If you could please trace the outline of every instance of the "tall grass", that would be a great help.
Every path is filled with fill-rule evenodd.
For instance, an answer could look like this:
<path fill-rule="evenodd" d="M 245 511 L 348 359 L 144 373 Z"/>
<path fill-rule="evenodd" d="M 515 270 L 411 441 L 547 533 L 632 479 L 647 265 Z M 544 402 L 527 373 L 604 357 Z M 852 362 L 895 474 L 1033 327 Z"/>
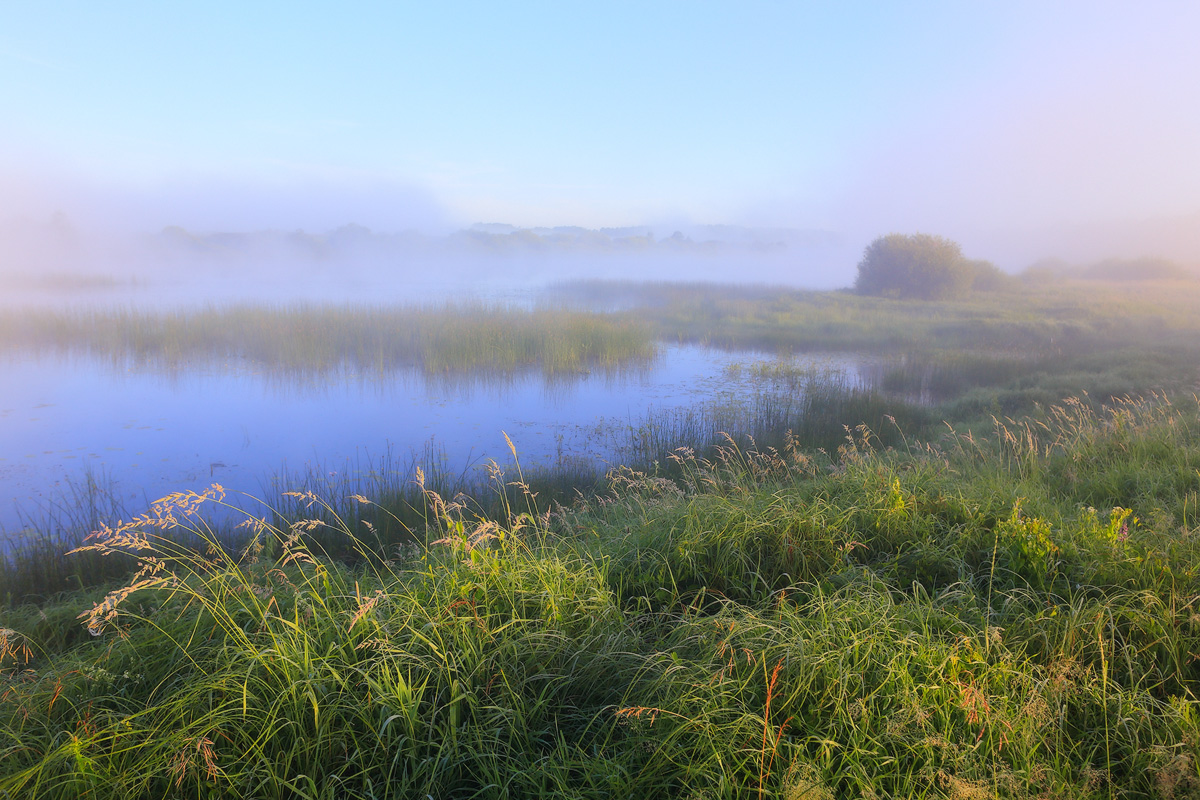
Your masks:
<path fill-rule="evenodd" d="M 550 289 L 555 300 L 608 310 L 616 316 L 647 322 L 661 340 L 697 343 L 728 349 L 748 349 L 783 356 L 799 353 L 852 354 L 859 360 L 860 386 L 920 405 L 939 405 L 937 415 L 954 420 L 985 420 L 993 414 L 1022 415 L 1085 392 L 1099 403 L 1148 391 L 1194 391 L 1200 384 L 1200 319 L 1192 311 L 1200 301 L 1200 285 L 1182 282 L 1150 282 L 1139 285 L 1064 281 L 1012 292 L 984 293 L 959 301 L 931 302 L 867 297 L 845 292 L 812 292 L 779 287 L 745 287 L 708 284 L 589 282 L 565 283 Z"/>
<path fill-rule="evenodd" d="M 734 366 L 733 372 L 751 372 L 751 386 L 744 392 L 731 392 L 684 408 L 653 411 L 634 425 L 612 426 L 613 449 L 620 463 L 640 468 L 668 464 L 669 456 L 683 446 L 707 455 L 723 442 L 726 431 L 735 435 L 741 443 L 756 442 L 758 446 L 782 449 L 793 441 L 807 450 L 835 450 L 844 442 L 848 429 L 864 424 L 879 432 L 886 445 L 902 443 L 901 429 L 914 430 L 928 428 L 934 419 L 930 410 L 887 395 L 836 370 L 806 368 L 794 369 L 761 363 Z"/>
<path fill-rule="evenodd" d="M 480 512 L 491 501 L 447 498 L 424 484 L 413 541 L 398 551 L 378 552 L 320 496 L 300 493 L 306 519 L 247 515 L 248 542 L 233 551 L 204 521 L 203 508 L 224 502 L 219 490 L 168 498 L 147 516 L 99 531 L 85 552 L 134 560 L 138 571 L 127 583 L 96 595 L 4 611 L 0 721 L 0 791 L 14 797 L 773 797 L 1190 797 L 1200 790 L 1198 555 L 1195 497 L 1200 488 L 1200 406 L 1156 395 L 1098 408 L 1081 400 L 1022 417 L 886 449 L 867 427 L 852 431 L 835 452 L 744 446 L 729 438 L 709 456 L 677 449 L 674 478 L 625 468 L 601 494 L 569 509 L 542 504 L 519 469 L 491 473 L 502 514 Z M 360 555 L 354 565 L 329 558 L 322 543 L 338 536 Z"/>
<path fill-rule="evenodd" d="M 77 547 L 86 534 L 129 514 L 123 498 L 104 473 L 88 469 L 80 481 L 68 481 L 60 496 L 23 515 L 17 528 L 0 536 L 0 605 L 11 605 L 15 602 L 26 602 L 125 578 L 129 573 L 129 563 L 120 559 L 104 559 L 94 555 L 68 556 L 67 552 Z"/>
<path fill-rule="evenodd" d="M 550 376 L 593 369 L 613 370 L 650 363 L 657 351 L 645 324 L 595 313 L 545 309 L 533 311 L 493 306 L 448 304 L 442 307 L 301 306 L 283 307 L 237 306 L 166 312 L 126 310 L 28 310 L 8 312 L 0 317 L 0 347 L 37 352 L 77 352 L 153 370 L 172 371 L 204 364 L 216 366 L 244 364 L 293 377 L 318 377 L 345 370 L 368 374 L 414 367 L 430 375 L 478 372 L 502 375 L 535 368 Z"/>
<path fill-rule="evenodd" d="M 1200 286 L 1178 282 L 1150 283 L 1138 285 L 1085 282 L 1061 282 L 1013 293 L 983 293 L 961 301 L 936 302 L 868 297 L 845 292 L 818 292 L 776 287 L 744 287 L 709 284 L 596 282 L 565 283 L 553 289 L 553 296 L 590 306 L 617 309 L 626 316 L 650 320 L 662 339 L 782 352 L 821 351 L 827 352 L 894 353 L 947 349 L 1026 355 L 1076 354 L 1139 344 L 1159 349 L 1172 341 L 1185 344 L 1200 326 L 1192 311 L 1200 295 Z"/>

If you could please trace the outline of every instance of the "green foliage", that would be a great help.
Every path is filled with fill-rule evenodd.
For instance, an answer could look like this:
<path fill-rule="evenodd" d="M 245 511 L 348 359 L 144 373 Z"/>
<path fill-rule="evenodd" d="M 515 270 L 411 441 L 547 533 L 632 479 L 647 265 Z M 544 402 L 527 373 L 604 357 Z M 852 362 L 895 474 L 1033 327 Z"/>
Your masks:
<path fill-rule="evenodd" d="M 1051 536 L 1051 524 L 1044 519 L 1022 515 L 1019 502 L 1014 505 L 1011 516 L 995 526 L 997 555 L 1001 547 L 1005 550 L 1002 566 L 1020 575 L 1028 576 L 1034 585 L 1043 586 L 1053 567 L 1052 557 L 1059 551 Z"/>
<path fill-rule="evenodd" d="M 1015 279 L 1001 270 L 992 262 L 985 260 L 970 260 L 966 262 L 972 274 L 971 289 L 975 291 L 993 292 L 1011 289 L 1015 287 Z"/>
<path fill-rule="evenodd" d="M 107 593 L 6 610 L 0 617 L 0 797 L 63 797 L 698 797 L 1188 797 L 1200 790 L 1199 621 L 1200 547 L 1195 518 L 1200 472 L 1177 474 L 1200 454 L 1200 407 L 1155 396 L 1098 409 L 1080 401 L 1048 409 L 1036 419 L 997 420 L 988 428 L 886 450 L 867 428 L 851 431 L 835 455 L 741 447 L 729 438 L 710 458 L 679 450 L 672 479 L 626 469 L 605 494 L 544 514 L 528 492 L 501 523 L 426 489 L 425 528 L 403 552 L 376 552 L 316 496 L 306 496 L 310 518 L 282 525 L 249 517 L 249 546 L 231 553 L 198 516 L 220 493 L 175 496 L 151 516 L 103 531 L 88 547 L 135 559 L 140 575 Z M 1130 505 L 1083 506 L 1063 471 L 1070 465 L 1137 470 Z M 360 555 L 354 567 L 329 560 L 317 544 L 320 534 L 343 537 Z M 1161 442 L 1170 442 L 1180 455 L 1163 460 Z M 98 636 L 81 635 L 80 614 Z"/>
<path fill-rule="evenodd" d="M 970 262 L 965 259 L 958 244 L 942 237 L 919 233 L 911 235 L 893 234 L 875 239 L 866 249 L 858 267 L 855 289 L 859 294 L 928 300 L 942 300 L 964 296 L 978 279 L 982 285 L 994 279 L 994 267 L 986 262 Z"/>

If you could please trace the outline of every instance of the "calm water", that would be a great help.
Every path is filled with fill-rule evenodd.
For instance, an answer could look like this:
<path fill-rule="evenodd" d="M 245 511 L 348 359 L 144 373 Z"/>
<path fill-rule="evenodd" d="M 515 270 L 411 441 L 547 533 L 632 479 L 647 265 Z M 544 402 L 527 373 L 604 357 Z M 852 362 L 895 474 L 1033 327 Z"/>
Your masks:
<path fill-rule="evenodd" d="M 140 513 L 148 502 L 173 491 L 200 490 L 217 481 L 227 489 L 269 499 L 273 479 L 312 473 L 332 476 L 366 470 L 386 457 L 400 464 L 431 446 L 445 453 L 451 470 L 476 469 L 487 459 L 511 461 L 502 431 L 512 438 L 523 465 L 551 461 L 563 454 L 605 460 L 615 458 L 606 430 L 643 419 L 648 412 L 690 406 L 714 396 L 747 390 L 745 385 L 726 376 L 725 365 L 758 357 L 689 346 L 668 346 L 654 367 L 622 374 L 588 373 L 548 382 L 538 373 L 505 380 L 427 380 L 416 372 L 378 376 L 352 374 L 308 384 L 234 365 L 193 370 L 170 376 L 122 368 L 83 357 L 37 360 L 22 358 L 6 361 L 0 392 L 0 527 L 11 532 L 86 486 L 89 476 L 120 499 L 129 513 Z"/>

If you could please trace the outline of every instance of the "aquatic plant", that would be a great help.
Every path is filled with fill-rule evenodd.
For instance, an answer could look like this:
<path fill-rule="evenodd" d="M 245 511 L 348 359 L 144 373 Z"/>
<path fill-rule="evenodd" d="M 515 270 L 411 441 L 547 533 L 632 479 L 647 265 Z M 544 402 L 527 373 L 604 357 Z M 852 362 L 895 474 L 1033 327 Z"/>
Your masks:
<path fill-rule="evenodd" d="M 414 368 L 430 376 L 470 372 L 502 375 L 536 369 L 549 376 L 594 369 L 611 370 L 644 366 L 656 356 L 656 347 L 645 324 L 596 313 L 548 309 L 519 309 L 493 305 L 447 304 L 440 307 L 392 307 L 347 305 L 233 306 L 159 312 L 129 309 L 21 310 L 0 316 L 0 346 L 14 350 L 89 354 L 125 366 L 169 372 L 204 364 L 218 368 L 251 367 L 294 379 L 312 379 L 346 371 L 365 375 Z"/>

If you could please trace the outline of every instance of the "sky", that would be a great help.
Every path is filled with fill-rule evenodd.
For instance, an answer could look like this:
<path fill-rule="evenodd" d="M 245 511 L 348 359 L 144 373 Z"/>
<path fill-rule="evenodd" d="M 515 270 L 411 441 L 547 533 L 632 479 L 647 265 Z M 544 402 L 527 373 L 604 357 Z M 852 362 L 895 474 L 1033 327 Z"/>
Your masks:
<path fill-rule="evenodd" d="M 148 231 L 175 224 L 197 230 L 330 229 L 352 221 L 379 230 L 446 230 L 480 221 L 528 225 L 741 224 L 831 230 L 862 239 L 892 231 L 937 233 L 1000 252 L 1017 235 L 1032 243 L 1021 256 L 1126 229 L 1175 231 L 1200 217 L 1200 4 L 1075 2 L 814 3 L 752 2 L 461 3 L 23 2 L 0 0 L 0 219 L 35 218 L 62 211 L 81 227 Z"/>

